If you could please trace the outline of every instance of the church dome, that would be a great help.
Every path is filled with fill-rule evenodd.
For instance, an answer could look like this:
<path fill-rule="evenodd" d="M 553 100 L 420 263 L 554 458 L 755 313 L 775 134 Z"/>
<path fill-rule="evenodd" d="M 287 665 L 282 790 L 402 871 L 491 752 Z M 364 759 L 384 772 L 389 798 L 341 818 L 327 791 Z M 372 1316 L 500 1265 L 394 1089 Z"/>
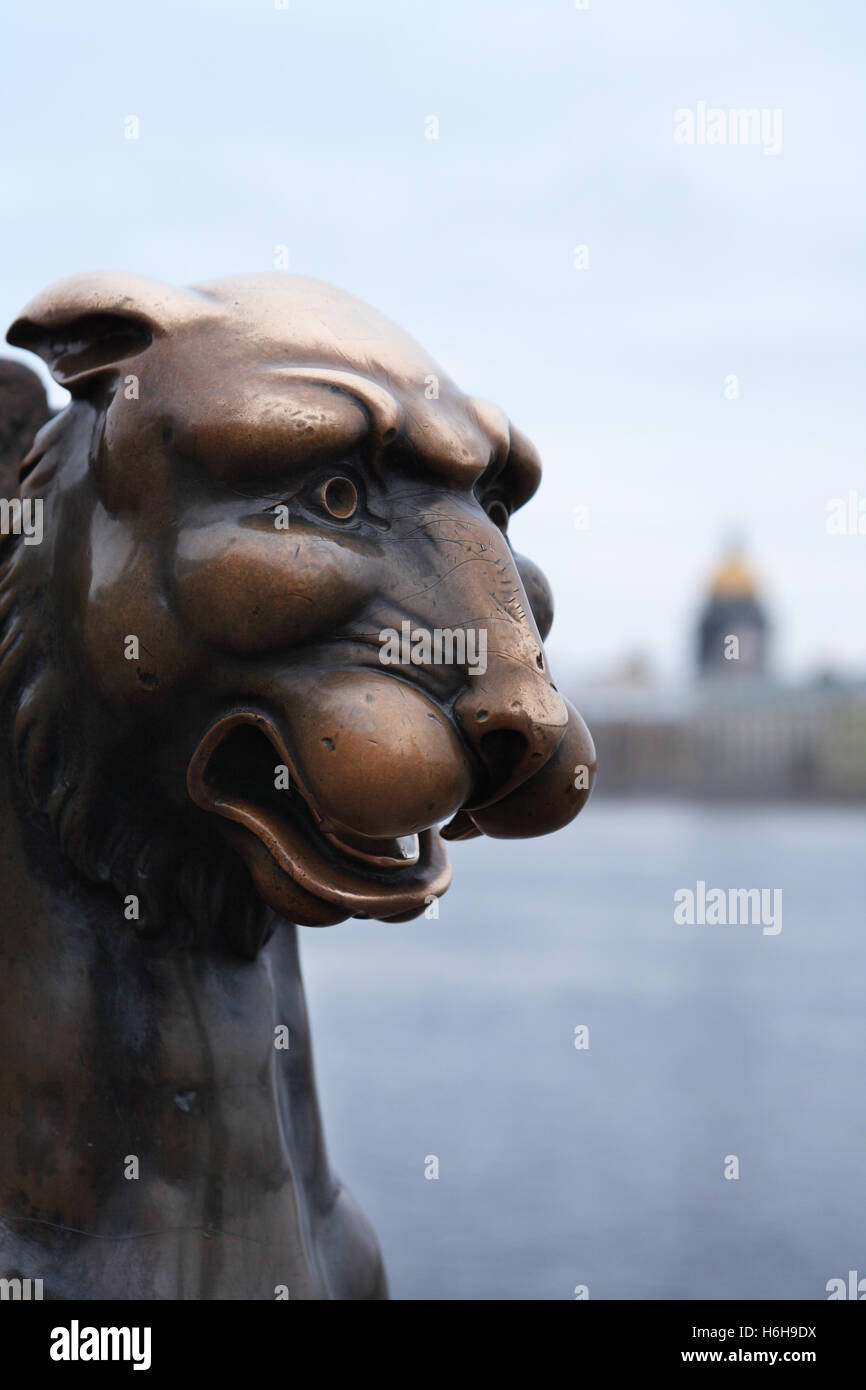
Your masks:
<path fill-rule="evenodd" d="M 754 572 L 746 560 L 741 544 L 729 544 L 711 578 L 706 602 L 698 625 L 697 640 L 698 669 L 701 674 L 707 676 L 725 673 L 726 678 L 731 675 L 760 674 L 766 670 L 769 626 L 759 594 L 759 586 Z"/>
<path fill-rule="evenodd" d="M 724 558 L 714 574 L 710 586 L 710 594 L 712 599 L 755 599 L 757 591 L 757 584 L 754 574 L 739 552 L 735 551 L 730 553 Z"/>

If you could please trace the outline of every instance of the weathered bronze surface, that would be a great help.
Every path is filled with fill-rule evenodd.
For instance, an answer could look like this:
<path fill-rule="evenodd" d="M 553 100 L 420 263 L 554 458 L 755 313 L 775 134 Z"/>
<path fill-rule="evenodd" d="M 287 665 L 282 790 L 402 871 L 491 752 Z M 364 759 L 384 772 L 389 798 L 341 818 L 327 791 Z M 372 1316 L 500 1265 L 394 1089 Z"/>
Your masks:
<path fill-rule="evenodd" d="M 228 1299 L 378 1298 L 387 1292 L 376 1241 L 366 1221 L 329 1169 L 319 1120 L 294 925 L 325 926 L 353 916 L 408 921 L 449 886 L 446 839 L 542 835 L 567 823 L 587 799 L 595 758 L 587 728 L 552 685 L 541 641 L 552 621 L 549 591 L 540 571 L 509 548 L 507 515 L 530 498 L 540 480 L 537 453 L 493 406 L 466 397 L 410 338 L 362 303 L 322 283 L 278 274 L 227 279 L 181 292 L 131 275 L 96 274 L 65 281 L 36 298 L 9 330 L 9 342 L 40 354 L 73 400 L 52 419 L 34 374 L 8 361 L 0 374 L 0 497 L 43 506 L 42 532 L 0 537 L 0 709 L 2 713 L 2 915 L 0 919 L 0 1274 L 43 1279 L 45 1297 Z M 400 634 L 399 659 L 384 662 L 388 633 Z"/>

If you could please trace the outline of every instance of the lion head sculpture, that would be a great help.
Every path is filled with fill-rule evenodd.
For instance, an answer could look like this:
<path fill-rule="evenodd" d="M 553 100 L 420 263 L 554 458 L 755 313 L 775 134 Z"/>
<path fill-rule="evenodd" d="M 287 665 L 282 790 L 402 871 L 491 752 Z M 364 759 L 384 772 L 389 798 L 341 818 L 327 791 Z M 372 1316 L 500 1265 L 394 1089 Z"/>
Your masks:
<path fill-rule="evenodd" d="M 448 887 L 447 839 L 538 835 L 567 824 L 588 797 L 595 757 L 587 728 L 551 682 L 542 642 L 551 622 L 550 592 L 538 570 L 509 547 L 508 518 L 539 485 L 539 459 L 529 442 L 491 405 L 466 397 L 410 338 L 361 302 L 317 281 L 278 274 L 227 279 L 180 291 L 129 275 L 99 274 L 66 280 L 33 300 L 9 331 L 9 342 L 41 355 L 72 402 L 41 429 L 20 468 L 18 498 L 43 506 L 41 544 L 7 535 L 0 551 L 0 690 L 25 802 L 46 821 L 78 873 L 137 903 L 141 934 L 184 944 L 226 941 L 254 954 L 280 919 L 323 926 L 354 916 L 402 921 L 417 915 Z M 400 634 L 401 660 L 383 661 L 385 634 Z"/>

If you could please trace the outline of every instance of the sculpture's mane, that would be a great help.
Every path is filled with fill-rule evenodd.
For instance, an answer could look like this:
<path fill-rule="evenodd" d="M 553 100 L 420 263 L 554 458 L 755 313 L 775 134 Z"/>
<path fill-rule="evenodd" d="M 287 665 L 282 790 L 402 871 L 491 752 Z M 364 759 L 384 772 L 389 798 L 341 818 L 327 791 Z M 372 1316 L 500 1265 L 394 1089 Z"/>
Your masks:
<path fill-rule="evenodd" d="M 81 714 L 88 687 L 73 679 L 63 642 L 63 625 L 53 619 L 52 577 L 46 574 L 34 585 L 23 536 L 0 535 L 0 723 L 4 740 L 11 753 L 15 796 L 26 818 L 50 837 L 81 877 L 116 896 L 118 929 L 133 931 L 161 946 L 230 947 L 255 956 L 279 921 L 255 891 L 243 862 L 223 847 L 200 840 L 195 848 L 188 831 L 179 834 L 175 809 L 161 801 L 152 778 L 117 776 L 117 741 L 97 747 L 87 739 Z M 49 515 L 53 468 L 40 469 L 40 491 Z M 136 801 L 130 799 L 129 786 L 136 788 Z"/>

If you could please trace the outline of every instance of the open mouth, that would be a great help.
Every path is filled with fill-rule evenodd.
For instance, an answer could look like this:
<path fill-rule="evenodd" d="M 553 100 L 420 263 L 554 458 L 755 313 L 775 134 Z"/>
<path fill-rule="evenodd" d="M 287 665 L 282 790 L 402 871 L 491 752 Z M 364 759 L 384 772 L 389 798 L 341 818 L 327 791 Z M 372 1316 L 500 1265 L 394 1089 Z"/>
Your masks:
<path fill-rule="evenodd" d="M 189 764 L 187 783 L 192 800 L 201 808 L 224 817 L 227 838 L 246 861 L 263 897 L 285 917 L 298 913 L 298 892 L 341 909 L 334 920 L 347 915 L 386 917 L 414 915 L 449 885 L 450 871 L 445 850 L 436 829 L 392 837 L 371 838 L 322 815 L 301 780 L 280 734 L 268 718 L 245 710 L 219 719 L 203 737 Z"/>

